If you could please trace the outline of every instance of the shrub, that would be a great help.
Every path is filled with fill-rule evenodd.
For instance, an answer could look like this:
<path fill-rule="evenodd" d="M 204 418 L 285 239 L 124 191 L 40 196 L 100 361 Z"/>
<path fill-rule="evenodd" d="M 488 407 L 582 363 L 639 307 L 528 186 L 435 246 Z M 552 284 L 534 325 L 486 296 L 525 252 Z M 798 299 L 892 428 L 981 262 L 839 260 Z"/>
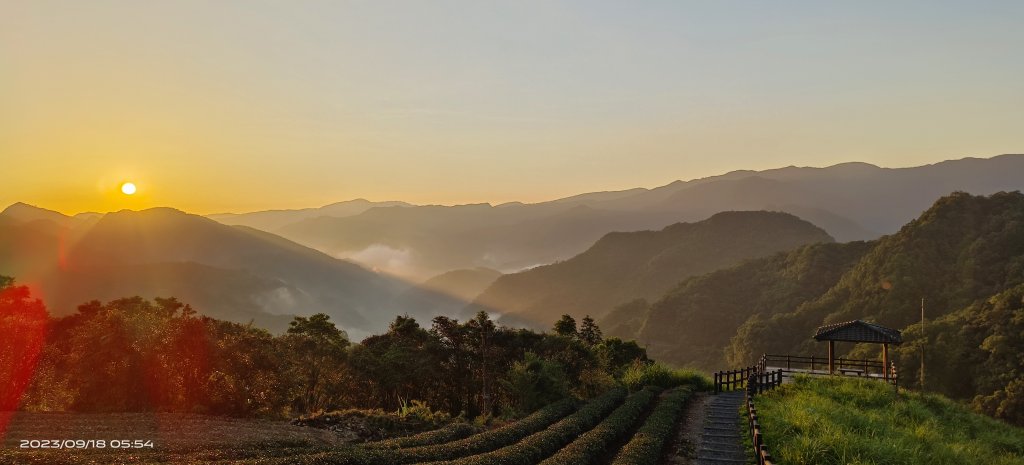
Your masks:
<path fill-rule="evenodd" d="M 692 392 L 689 388 L 678 388 L 664 397 L 634 436 L 620 450 L 611 465 L 656 465 L 667 440 L 672 433 L 682 411 Z"/>
<path fill-rule="evenodd" d="M 622 382 L 633 391 L 638 390 L 645 386 L 656 386 L 664 388 L 669 388 L 686 385 L 690 385 L 702 390 L 707 389 L 713 384 L 704 374 L 691 370 L 673 370 L 657 363 L 647 363 L 640 361 L 636 361 L 627 368 L 622 377 Z"/>
<path fill-rule="evenodd" d="M 571 443 L 541 463 L 541 465 L 570 465 L 590 463 L 596 459 L 607 454 L 609 447 L 629 434 L 633 427 L 654 400 L 661 389 L 654 387 L 648 387 L 631 396 L 624 404 L 619 407 L 597 426 L 579 437 Z"/>
<path fill-rule="evenodd" d="M 435 425 L 442 425 L 451 422 L 451 416 L 446 412 L 432 410 L 425 401 L 417 400 L 412 400 L 407 403 L 404 399 L 400 399 L 400 407 L 397 413 L 399 417 L 406 419 L 417 419 L 424 422 Z"/>
<path fill-rule="evenodd" d="M 563 369 L 559 364 L 541 359 L 535 354 L 527 351 L 523 360 L 515 363 L 509 371 L 506 379 L 501 382 L 514 398 L 514 409 L 517 413 L 533 411 L 540 407 L 564 398 L 568 397 L 568 384 Z"/>
<path fill-rule="evenodd" d="M 438 429 L 408 436 L 373 442 L 365 443 L 362 447 L 380 449 L 395 449 L 445 443 L 465 438 L 477 432 L 477 428 L 468 423 L 460 421 Z"/>
<path fill-rule="evenodd" d="M 472 456 L 448 462 L 441 462 L 431 465 L 532 465 L 554 453 L 580 435 L 596 425 L 621 403 L 626 393 L 625 389 L 615 388 L 590 402 L 573 415 L 562 420 L 543 431 L 533 434 L 519 442 L 488 453 Z"/>
<path fill-rule="evenodd" d="M 480 454 L 513 444 L 563 418 L 575 409 L 575 400 L 567 399 L 550 405 L 514 423 L 462 439 L 445 443 L 398 449 L 355 447 L 330 452 L 254 462 L 261 464 L 325 464 L 348 465 L 394 465 L 455 459 Z M 581 411 L 589 409 L 601 399 L 614 398 L 621 399 L 624 395 L 624 390 L 620 389 L 609 393 L 586 405 Z"/>
<path fill-rule="evenodd" d="M 378 409 L 352 409 L 324 412 L 303 416 L 292 421 L 294 425 L 320 428 L 350 434 L 361 441 L 373 441 L 436 430 L 451 421 L 450 415 L 442 412 L 432 412 L 425 404 L 416 401 L 406 414 L 389 412 Z"/>

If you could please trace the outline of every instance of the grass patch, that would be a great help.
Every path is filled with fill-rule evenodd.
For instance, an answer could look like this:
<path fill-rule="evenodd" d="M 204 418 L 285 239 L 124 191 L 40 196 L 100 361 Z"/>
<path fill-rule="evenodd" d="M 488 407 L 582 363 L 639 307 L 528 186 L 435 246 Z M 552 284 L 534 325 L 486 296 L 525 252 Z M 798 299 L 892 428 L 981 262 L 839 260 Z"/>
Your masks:
<path fill-rule="evenodd" d="M 965 407 L 941 396 L 902 392 L 897 394 L 892 386 L 876 381 L 798 377 L 793 383 L 757 397 L 756 402 L 759 418 L 769 450 L 778 462 L 785 465 L 868 465 L 936 464 L 983 465 L 1024 464 L 1024 430 L 972 412 Z"/>
<path fill-rule="evenodd" d="M 667 389 L 682 386 L 690 386 L 697 390 L 710 390 L 713 386 L 711 379 L 705 374 L 698 371 L 686 369 L 672 369 L 658 363 L 649 363 L 637 362 L 627 368 L 622 377 L 622 383 L 635 392 L 646 386 L 655 386 Z"/>

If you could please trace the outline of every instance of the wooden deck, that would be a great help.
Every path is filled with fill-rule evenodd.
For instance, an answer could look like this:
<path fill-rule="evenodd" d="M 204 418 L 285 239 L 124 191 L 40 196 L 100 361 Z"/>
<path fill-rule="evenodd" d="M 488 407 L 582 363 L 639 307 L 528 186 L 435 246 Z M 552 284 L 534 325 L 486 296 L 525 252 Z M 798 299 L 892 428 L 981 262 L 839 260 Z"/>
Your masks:
<path fill-rule="evenodd" d="M 765 367 L 767 371 L 775 371 L 780 370 L 783 374 L 783 383 L 791 382 L 792 378 L 797 375 L 820 376 L 830 376 L 827 369 L 790 368 L 769 365 Z M 883 380 L 884 376 L 879 373 L 875 373 L 860 371 L 854 371 L 847 369 L 842 370 L 838 369 L 834 375 L 839 376 L 876 379 Z"/>

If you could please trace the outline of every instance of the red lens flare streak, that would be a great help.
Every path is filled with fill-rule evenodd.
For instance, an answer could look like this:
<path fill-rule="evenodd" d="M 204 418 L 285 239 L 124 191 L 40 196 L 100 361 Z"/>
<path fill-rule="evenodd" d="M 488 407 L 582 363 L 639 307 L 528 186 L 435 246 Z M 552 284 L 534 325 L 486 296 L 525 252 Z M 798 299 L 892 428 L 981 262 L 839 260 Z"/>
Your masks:
<path fill-rule="evenodd" d="M 3 336 L 0 340 L 0 439 L 6 435 L 8 425 L 14 412 L 19 406 L 23 395 L 33 378 L 46 338 L 49 320 L 46 309 L 41 300 L 32 299 L 29 289 L 23 286 L 13 286 L 0 290 L 0 332 Z"/>

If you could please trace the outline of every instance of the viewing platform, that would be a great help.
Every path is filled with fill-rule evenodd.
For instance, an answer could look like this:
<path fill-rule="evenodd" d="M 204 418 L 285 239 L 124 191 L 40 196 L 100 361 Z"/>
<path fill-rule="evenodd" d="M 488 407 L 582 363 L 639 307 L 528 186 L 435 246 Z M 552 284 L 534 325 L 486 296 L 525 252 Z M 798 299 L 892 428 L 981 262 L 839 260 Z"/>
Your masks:
<path fill-rule="evenodd" d="M 839 358 L 833 360 L 833 371 L 829 371 L 829 361 L 827 357 L 809 356 L 779 355 L 766 354 L 761 357 L 757 365 L 759 372 L 772 372 L 781 371 L 784 383 L 789 382 L 794 376 L 799 374 L 813 376 L 846 376 L 866 378 L 888 381 L 896 384 L 898 377 L 894 363 L 890 363 L 887 371 L 881 361 L 873 360 Z"/>
<path fill-rule="evenodd" d="M 748 387 L 748 379 L 756 390 L 758 385 L 768 383 L 787 383 L 796 375 L 821 376 L 845 376 L 879 380 L 898 386 L 898 374 L 895 364 L 889 359 L 888 345 L 902 345 L 902 337 L 900 331 L 860 320 L 819 326 L 813 338 L 819 342 L 828 341 L 828 357 L 813 356 L 764 354 L 755 366 L 728 371 L 721 371 L 714 374 L 715 393 Z M 835 356 L 835 345 L 836 341 L 844 342 L 881 344 L 881 360 L 854 359 Z"/>

